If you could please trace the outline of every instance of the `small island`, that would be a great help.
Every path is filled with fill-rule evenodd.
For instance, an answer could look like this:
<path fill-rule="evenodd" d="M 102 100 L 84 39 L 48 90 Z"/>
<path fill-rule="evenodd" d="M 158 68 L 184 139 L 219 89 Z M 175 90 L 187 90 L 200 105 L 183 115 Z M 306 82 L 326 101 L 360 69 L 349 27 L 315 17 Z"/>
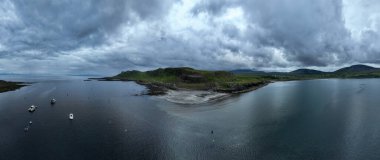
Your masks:
<path fill-rule="evenodd" d="M 11 82 L 0 80 L 0 93 L 4 92 L 11 91 L 18 89 L 26 85 L 22 84 L 24 83 L 18 82 Z"/>
<path fill-rule="evenodd" d="M 326 72 L 309 69 L 300 69 L 289 72 L 268 72 L 249 70 L 217 71 L 197 70 L 189 67 L 169 68 L 161 68 L 154 70 L 144 72 L 135 70 L 122 72 L 115 76 L 102 78 L 98 80 L 115 81 L 134 81 L 139 84 L 144 85 L 148 87 L 148 95 L 159 95 L 166 94 L 168 90 L 200 90 L 217 92 L 222 93 L 231 93 L 233 94 L 246 92 L 254 90 L 273 82 L 279 81 L 302 80 L 336 78 L 380 78 L 380 69 L 374 67 L 363 65 L 352 65 L 354 66 L 347 67 L 331 72 Z"/>

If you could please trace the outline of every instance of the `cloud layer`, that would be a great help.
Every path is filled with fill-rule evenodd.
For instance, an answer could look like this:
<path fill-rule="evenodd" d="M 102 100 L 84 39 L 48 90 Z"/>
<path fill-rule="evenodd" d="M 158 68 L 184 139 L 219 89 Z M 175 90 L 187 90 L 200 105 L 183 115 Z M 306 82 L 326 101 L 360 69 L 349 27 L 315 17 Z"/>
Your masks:
<path fill-rule="evenodd" d="M 220 69 L 253 68 L 269 70 L 286 70 L 299 67 L 324 68 L 331 68 L 358 63 L 380 64 L 380 2 L 373 0 L 318 0 L 314 1 L 288 0 L 279 1 L 273 0 L 159 0 L 111 0 L 107 1 L 43 0 L 30 1 L 26 0 L 1 0 L 0 5 L 0 52 L 0 73 L 30 73 L 91 74 L 108 74 L 130 69 L 150 69 L 159 67 L 180 66 L 187 66 L 205 69 Z"/>

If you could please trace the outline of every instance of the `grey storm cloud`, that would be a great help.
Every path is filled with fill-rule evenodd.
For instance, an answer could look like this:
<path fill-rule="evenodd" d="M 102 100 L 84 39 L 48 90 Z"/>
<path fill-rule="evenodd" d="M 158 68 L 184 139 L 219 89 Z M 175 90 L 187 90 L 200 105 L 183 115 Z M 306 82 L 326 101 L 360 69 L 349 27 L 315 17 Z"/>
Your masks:
<path fill-rule="evenodd" d="M 144 19 L 161 12 L 161 1 L 143 1 L 110 0 L 104 1 L 99 0 L 87 1 L 63 0 L 39 0 L 35 1 L 21 0 L 16 0 L 12 1 L 7 1 L 9 6 L 4 2 L 2 8 L 5 11 L 7 7 L 14 8 L 14 13 L 19 21 L 11 26 L 4 25 L 5 30 L 10 33 L 6 42 L 10 47 L 15 46 L 15 52 L 33 50 L 40 52 L 48 52 L 52 54 L 58 51 L 74 49 L 80 45 L 97 45 L 103 43 L 108 36 L 112 36 L 122 23 L 129 22 L 137 18 Z M 151 5 L 145 5 L 149 3 Z"/>
<path fill-rule="evenodd" d="M 342 5 L 340 1 L 331 1 L 325 0 L 315 1 L 311 4 L 310 1 L 299 1 L 295 2 L 288 0 L 278 2 L 276 1 L 256 2 L 258 3 L 251 2 L 249 6 L 253 6 L 255 11 L 250 15 L 252 19 L 257 19 L 260 26 L 266 29 L 267 32 L 261 41 L 268 45 L 272 45 L 276 47 L 284 48 L 287 52 L 286 57 L 291 61 L 301 62 L 304 65 L 327 65 L 332 63 L 335 61 L 331 61 L 330 55 L 337 55 L 339 60 L 344 59 L 346 55 L 338 53 L 344 53 L 347 47 L 347 41 L 349 34 L 344 26 L 344 21 L 342 15 Z"/>
<path fill-rule="evenodd" d="M 96 73 L 107 74 L 129 69 L 150 69 L 158 67 L 181 66 L 187 66 L 205 69 L 219 69 L 252 68 L 282 70 L 299 67 L 333 67 L 359 63 L 380 64 L 380 14 L 378 10 L 380 2 L 371 0 L 317 0 L 313 1 L 295 0 L 253 0 L 249 1 L 239 0 L 114 0 L 103 1 L 99 0 L 86 1 L 64 0 L 1 0 L 0 6 L 0 72 L 23 73 L 49 73 L 57 70 L 61 73 Z"/>

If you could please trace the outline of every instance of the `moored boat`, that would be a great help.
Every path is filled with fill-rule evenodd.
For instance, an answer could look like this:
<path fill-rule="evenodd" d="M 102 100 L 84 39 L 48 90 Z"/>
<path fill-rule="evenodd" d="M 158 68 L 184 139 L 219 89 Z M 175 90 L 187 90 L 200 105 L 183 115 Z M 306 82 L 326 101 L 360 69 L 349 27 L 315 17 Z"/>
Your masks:
<path fill-rule="evenodd" d="M 54 104 L 56 103 L 56 99 L 52 98 L 54 99 L 51 99 L 51 102 L 49 103 Z"/>
<path fill-rule="evenodd" d="M 30 112 L 34 112 L 37 108 L 37 106 L 33 105 L 29 107 L 28 110 Z"/>

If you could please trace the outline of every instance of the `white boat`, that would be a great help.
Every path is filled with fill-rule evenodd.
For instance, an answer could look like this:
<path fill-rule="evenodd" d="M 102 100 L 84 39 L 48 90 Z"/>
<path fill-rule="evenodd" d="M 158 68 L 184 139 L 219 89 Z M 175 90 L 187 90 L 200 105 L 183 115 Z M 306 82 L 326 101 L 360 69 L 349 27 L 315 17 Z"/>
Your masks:
<path fill-rule="evenodd" d="M 69 115 L 69 119 L 72 120 L 74 119 L 74 117 L 73 113 L 70 113 Z"/>
<path fill-rule="evenodd" d="M 30 112 L 34 112 L 37 108 L 37 106 L 33 105 L 29 107 L 28 110 Z"/>
<path fill-rule="evenodd" d="M 51 104 L 55 104 L 56 102 L 57 101 L 53 98 L 51 101 Z"/>

